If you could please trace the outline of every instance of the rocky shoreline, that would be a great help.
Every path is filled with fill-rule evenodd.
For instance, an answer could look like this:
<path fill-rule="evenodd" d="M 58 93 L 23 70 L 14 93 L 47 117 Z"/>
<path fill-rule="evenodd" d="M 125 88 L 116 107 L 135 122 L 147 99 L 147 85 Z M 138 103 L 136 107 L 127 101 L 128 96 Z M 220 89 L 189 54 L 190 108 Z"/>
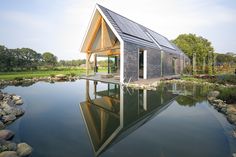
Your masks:
<path fill-rule="evenodd" d="M 236 104 L 228 104 L 226 103 L 222 100 L 217 98 L 217 96 L 221 93 L 218 91 L 211 91 L 213 92 L 209 92 L 208 97 L 207 97 L 209 102 L 214 106 L 217 110 L 225 115 L 226 115 L 228 121 L 233 124 L 236 125 Z"/>
<path fill-rule="evenodd" d="M 0 87 L 3 86 L 13 85 L 15 86 L 20 85 L 25 86 L 29 86 L 37 82 L 42 81 L 53 83 L 55 82 L 70 81 L 75 81 L 80 78 L 77 76 L 70 76 L 62 74 L 58 74 L 58 75 L 47 77 L 43 77 L 27 79 L 26 78 L 11 80 L 0 80 Z"/>
<path fill-rule="evenodd" d="M 12 123 L 16 120 L 23 115 L 24 115 L 25 111 L 20 107 L 23 103 L 23 101 L 21 97 L 14 94 L 3 93 L 0 91 L 0 140 L 0 157 L 22 157 L 29 156 L 32 152 L 33 148 L 26 143 L 19 143 L 17 144 L 11 141 L 15 134 L 10 130 L 5 129 L 6 126 Z"/>

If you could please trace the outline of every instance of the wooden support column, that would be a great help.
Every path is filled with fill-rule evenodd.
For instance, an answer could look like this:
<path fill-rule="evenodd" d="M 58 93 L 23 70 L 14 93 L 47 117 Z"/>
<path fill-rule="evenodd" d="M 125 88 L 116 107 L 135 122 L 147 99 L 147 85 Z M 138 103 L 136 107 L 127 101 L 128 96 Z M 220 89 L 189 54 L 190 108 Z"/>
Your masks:
<path fill-rule="evenodd" d="M 108 73 L 110 73 L 110 57 L 108 55 Z"/>
<path fill-rule="evenodd" d="M 87 52 L 86 57 L 86 76 L 90 75 L 89 74 L 89 54 Z"/>
<path fill-rule="evenodd" d="M 94 73 L 96 74 L 98 72 L 97 67 L 97 54 L 94 54 Z"/>
<path fill-rule="evenodd" d="M 86 80 L 86 101 L 89 102 L 89 80 Z"/>

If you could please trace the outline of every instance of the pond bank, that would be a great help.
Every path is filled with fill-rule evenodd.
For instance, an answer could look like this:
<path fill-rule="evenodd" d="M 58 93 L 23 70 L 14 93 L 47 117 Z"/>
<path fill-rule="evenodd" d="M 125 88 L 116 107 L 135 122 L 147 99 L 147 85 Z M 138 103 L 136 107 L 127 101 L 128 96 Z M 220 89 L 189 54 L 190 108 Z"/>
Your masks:
<path fill-rule="evenodd" d="M 43 77 L 28 79 L 23 78 L 14 80 L 0 80 L 0 87 L 11 85 L 18 86 L 16 85 L 29 86 L 37 82 L 42 81 L 53 83 L 55 82 L 68 81 L 74 81 L 80 78 L 77 76 L 70 76 L 62 74 L 57 74 L 59 75 L 56 75 L 52 77 Z"/>
<path fill-rule="evenodd" d="M 218 91 L 213 91 L 209 93 L 207 99 L 208 97 L 208 100 L 217 110 L 225 115 L 226 115 L 228 121 L 233 124 L 236 125 L 236 104 L 228 104 L 226 103 L 222 100 L 217 98 L 220 94 L 220 92 Z"/>
<path fill-rule="evenodd" d="M 21 97 L 14 94 L 2 93 L 0 90 L 0 118 L 1 116 L 0 125 L 0 157 L 22 157 L 30 155 L 32 151 L 32 148 L 26 143 L 21 143 L 17 144 L 11 141 L 10 140 L 14 137 L 15 133 L 10 130 L 5 129 L 6 126 L 12 123 L 16 120 L 23 115 L 24 115 L 25 111 L 21 108 L 19 106 L 23 104 L 23 101 Z"/>

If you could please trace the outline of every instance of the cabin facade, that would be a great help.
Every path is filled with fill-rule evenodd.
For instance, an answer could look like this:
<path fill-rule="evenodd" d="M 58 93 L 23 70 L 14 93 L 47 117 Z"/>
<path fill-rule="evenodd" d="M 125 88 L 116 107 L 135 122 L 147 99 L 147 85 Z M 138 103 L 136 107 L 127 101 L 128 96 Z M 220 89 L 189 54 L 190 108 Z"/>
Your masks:
<path fill-rule="evenodd" d="M 86 53 L 86 75 L 95 74 L 97 73 L 97 57 L 101 56 L 108 57 L 108 69 L 107 73 L 112 74 L 118 78 L 121 83 L 126 82 L 136 81 L 140 79 L 148 79 L 181 74 L 185 66 L 190 63 L 189 58 L 176 46 L 165 37 L 148 28 L 145 27 L 114 12 L 102 6 L 97 4 L 94 11 L 87 31 L 82 44 L 81 51 L 82 53 Z"/>

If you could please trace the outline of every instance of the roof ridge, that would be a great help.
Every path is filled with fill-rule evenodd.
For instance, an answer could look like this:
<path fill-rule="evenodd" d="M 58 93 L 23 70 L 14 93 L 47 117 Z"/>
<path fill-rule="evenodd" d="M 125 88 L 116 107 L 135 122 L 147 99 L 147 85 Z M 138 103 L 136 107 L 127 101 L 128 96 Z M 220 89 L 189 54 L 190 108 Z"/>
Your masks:
<path fill-rule="evenodd" d="M 155 31 L 154 30 L 147 27 L 137 22 L 135 22 L 135 21 L 128 18 L 116 12 L 114 12 L 114 11 L 107 8 L 97 3 L 97 4 L 99 7 L 103 7 L 105 9 L 118 15 L 128 20 L 137 24 L 142 27 L 144 27 L 144 28 L 154 32 L 155 33 L 159 34 L 160 35 L 168 40 L 170 40 L 161 34 Z"/>

